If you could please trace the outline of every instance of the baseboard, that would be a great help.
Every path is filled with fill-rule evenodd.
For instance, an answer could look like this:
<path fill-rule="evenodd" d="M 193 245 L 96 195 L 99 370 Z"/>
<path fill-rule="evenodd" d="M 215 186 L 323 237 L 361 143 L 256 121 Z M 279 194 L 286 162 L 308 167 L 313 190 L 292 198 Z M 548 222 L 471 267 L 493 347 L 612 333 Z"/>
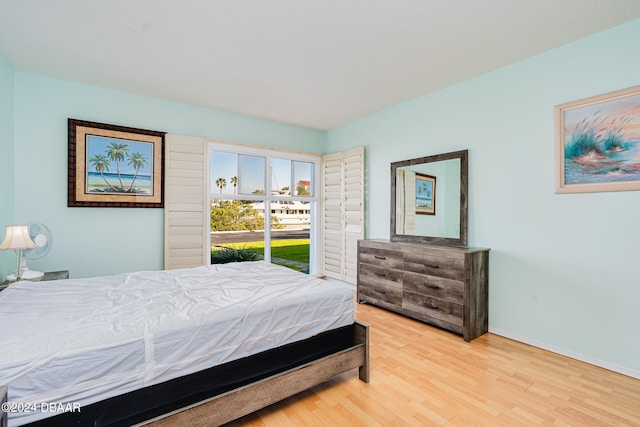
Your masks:
<path fill-rule="evenodd" d="M 501 336 L 539 348 L 580 361 L 609 370 L 618 373 L 637 379 L 640 379 L 640 371 L 619 365 L 607 362 L 575 352 L 526 337 L 507 331 L 495 328 L 489 327 L 489 332 Z"/>

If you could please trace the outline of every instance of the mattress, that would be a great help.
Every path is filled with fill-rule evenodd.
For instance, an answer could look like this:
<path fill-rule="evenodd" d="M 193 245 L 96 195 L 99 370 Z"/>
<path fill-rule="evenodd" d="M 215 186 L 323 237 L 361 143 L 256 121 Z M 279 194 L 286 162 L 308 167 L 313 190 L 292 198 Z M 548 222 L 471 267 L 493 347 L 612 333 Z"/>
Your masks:
<path fill-rule="evenodd" d="M 151 385 L 313 336 L 321 332 L 352 324 L 354 320 L 353 292 L 348 287 L 259 261 L 207 266 L 188 269 L 133 273 L 87 279 L 71 279 L 52 282 L 19 282 L 0 292 L 0 321 L 4 328 L 0 351 L 0 384 L 9 386 L 9 426 L 15 426 L 54 415 L 56 411 L 76 408 L 146 386 Z"/>

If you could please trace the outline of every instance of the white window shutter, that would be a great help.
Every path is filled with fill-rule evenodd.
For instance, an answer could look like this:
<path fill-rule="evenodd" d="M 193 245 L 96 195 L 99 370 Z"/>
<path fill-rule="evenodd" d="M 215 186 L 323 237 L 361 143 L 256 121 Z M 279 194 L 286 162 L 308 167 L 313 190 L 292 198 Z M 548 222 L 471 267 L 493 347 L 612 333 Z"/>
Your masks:
<path fill-rule="evenodd" d="M 323 159 L 322 174 L 323 194 L 322 213 L 322 247 L 323 269 L 325 276 L 355 284 L 357 279 L 357 241 L 364 238 L 364 147 L 359 147 L 347 151 L 325 155 Z"/>
<path fill-rule="evenodd" d="M 208 264 L 209 249 L 208 202 L 206 171 L 208 166 L 207 157 L 207 145 L 203 138 L 174 135 L 166 135 L 165 142 L 165 208 L 164 269 L 170 269 L 192 267 Z"/>
<path fill-rule="evenodd" d="M 342 280 L 343 276 L 343 266 L 342 268 L 344 248 L 342 209 L 343 190 L 342 179 L 342 153 L 324 155 L 322 168 L 323 190 L 322 217 L 323 230 L 322 231 L 322 250 L 323 268 L 325 276 Z"/>

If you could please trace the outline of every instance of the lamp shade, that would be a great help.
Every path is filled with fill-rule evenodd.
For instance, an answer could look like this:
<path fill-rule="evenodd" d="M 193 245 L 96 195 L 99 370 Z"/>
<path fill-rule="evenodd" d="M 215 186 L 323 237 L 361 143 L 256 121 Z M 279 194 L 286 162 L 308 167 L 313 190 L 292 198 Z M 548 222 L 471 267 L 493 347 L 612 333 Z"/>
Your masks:
<path fill-rule="evenodd" d="M 10 225 L 6 227 L 6 233 L 4 241 L 0 245 L 0 250 L 17 250 L 38 247 L 29 236 L 29 229 L 28 225 Z"/>

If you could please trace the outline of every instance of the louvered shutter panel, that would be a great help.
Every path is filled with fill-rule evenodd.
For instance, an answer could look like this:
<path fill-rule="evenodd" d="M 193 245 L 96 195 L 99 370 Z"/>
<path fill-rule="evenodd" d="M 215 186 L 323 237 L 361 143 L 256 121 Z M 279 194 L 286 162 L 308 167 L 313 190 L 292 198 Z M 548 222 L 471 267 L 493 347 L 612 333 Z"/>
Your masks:
<path fill-rule="evenodd" d="M 364 148 L 360 147 L 347 151 L 325 155 L 323 161 L 323 202 L 322 206 L 323 214 L 323 267 L 325 276 L 356 284 L 357 277 L 357 240 L 364 238 Z"/>
<path fill-rule="evenodd" d="M 342 279 L 342 268 L 344 247 L 342 213 L 343 186 L 342 183 L 342 157 L 341 152 L 324 156 L 323 163 L 323 202 L 322 206 L 323 216 L 323 248 L 322 253 L 324 273 L 325 276 L 338 279 Z"/>
<path fill-rule="evenodd" d="M 203 138 L 174 135 L 167 135 L 165 142 L 166 146 L 165 165 L 165 258 L 164 269 L 170 269 L 191 267 L 209 264 L 207 259 L 209 242 L 208 231 L 208 196 L 205 176 L 207 165 L 207 146 Z"/>
<path fill-rule="evenodd" d="M 347 282 L 355 284 L 357 280 L 357 241 L 364 238 L 364 147 L 358 148 L 344 152 L 343 164 L 344 176 L 344 214 L 345 230 L 344 239 L 345 243 L 344 264 L 343 280 Z"/>

